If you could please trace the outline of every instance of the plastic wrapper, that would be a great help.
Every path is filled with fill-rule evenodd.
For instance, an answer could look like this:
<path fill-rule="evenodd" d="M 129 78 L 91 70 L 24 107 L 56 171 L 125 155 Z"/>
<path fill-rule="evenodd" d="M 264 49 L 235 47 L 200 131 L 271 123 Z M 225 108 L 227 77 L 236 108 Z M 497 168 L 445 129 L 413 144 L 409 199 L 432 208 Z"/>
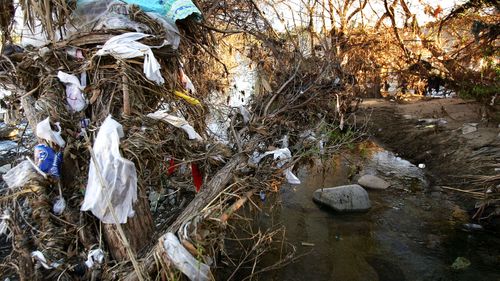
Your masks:
<path fill-rule="evenodd" d="M 82 86 L 80 81 L 75 75 L 71 75 L 61 71 L 58 72 L 58 77 L 61 82 L 65 84 L 66 88 L 66 93 L 67 101 L 72 110 L 78 112 L 84 109 L 87 104 L 83 92 L 84 88 L 85 90 L 85 86 Z"/>
<path fill-rule="evenodd" d="M 34 147 L 34 151 L 35 157 L 35 165 L 43 172 L 54 177 L 59 178 L 61 169 L 62 161 L 63 157 L 62 152 L 56 152 L 50 147 L 46 145 L 40 144 Z"/>
<path fill-rule="evenodd" d="M 35 169 L 32 164 L 27 159 L 22 162 L 14 167 L 2 176 L 5 182 L 10 189 L 22 188 L 29 182 L 34 179 L 39 180 L 44 179 Z"/>
<path fill-rule="evenodd" d="M 66 207 L 66 202 L 64 198 L 65 197 L 59 196 L 55 202 L 53 206 L 53 212 L 54 214 L 59 216 L 60 215 L 63 213 Z"/>
<path fill-rule="evenodd" d="M 166 111 L 161 110 L 153 113 L 148 114 L 147 117 L 149 117 L 153 119 L 160 120 L 168 123 L 178 128 L 182 129 L 188 134 L 188 138 L 191 140 L 204 140 L 185 119 L 168 114 Z"/>
<path fill-rule="evenodd" d="M 54 143 L 58 145 L 60 147 L 64 147 L 66 143 L 65 142 L 63 138 L 61 136 L 61 128 L 59 122 L 55 123 L 55 124 L 58 129 L 58 131 L 53 131 L 50 124 L 50 120 L 49 117 L 42 121 L 37 124 L 36 131 L 36 136 L 45 140 L 49 142 L 50 143 Z"/>
<path fill-rule="evenodd" d="M 165 250 L 169 259 L 175 266 L 179 270 L 188 277 L 191 281 L 206 281 L 211 280 L 211 274 L 209 266 L 195 259 L 182 245 L 174 234 L 169 232 L 165 235 L 165 239 L 163 243 Z"/>
<path fill-rule="evenodd" d="M 31 253 L 31 257 L 38 262 L 36 263 L 42 266 L 46 269 L 53 269 L 59 267 L 61 264 L 57 262 L 48 263 L 43 253 L 39 251 L 34 251 Z"/>
<path fill-rule="evenodd" d="M 134 163 L 122 157 L 119 150 L 120 140 L 124 135 L 122 125 L 117 122 L 109 115 L 101 126 L 94 143 L 93 149 L 98 167 L 97 170 L 93 159 L 90 163 L 88 182 L 83 203 L 81 209 L 83 211 L 89 210 L 104 223 L 116 223 L 108 207 L 108 200 L 111 202 L 118 220 L 117 223 L 126 223 L 128 217 L 134 217 L 133 204 L 137 199 L 137 175 Z M 105 186 L 101 186 L 100 177 L 97 171 L 101 173 Z"/>
<path fill-rule="evenodd" d="M 101 49 L 95 54 L 100 56 L 111 55 L 117 59 L 125 59 L 145 56 L 144 57 L 143 72 L 148 79 L 155 82 L 160 85 L 164 84 L 164 79 L 161 74 L 160 70 L 161 68 L 152 51 L 150 46 L 138 42 L 136 41 L 149 36 L 151 36 L 143 33 L 131 32 L 115 36 L 108 40 Z"/>

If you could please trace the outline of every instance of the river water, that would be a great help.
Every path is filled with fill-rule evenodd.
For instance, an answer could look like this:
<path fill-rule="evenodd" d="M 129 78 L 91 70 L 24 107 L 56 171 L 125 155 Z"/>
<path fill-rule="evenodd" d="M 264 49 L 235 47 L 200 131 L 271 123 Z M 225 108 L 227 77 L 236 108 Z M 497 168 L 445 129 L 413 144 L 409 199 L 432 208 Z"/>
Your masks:
<path fill-rule="evenodd" d="M 280 208 L 266 209 L 262 212 L 273 212 L 273 221 L 280 221 L 286 228 L 286 239 L 297 247 L 297 254 L 303 257 L 279 270 L 266 273 L 259 280 L 339 280 L 343 281 L 372 280 L 390 281 L 396 280 L 500 280 L 500 239 L 487 232 L 468 232 L 463 230 L 463 224 L 468 222 L 469 215 L 443 192 L 431 190 L 423 172 L 412 164 L 387 151 L 373 147 L 361 164 L 363 173 L 375 174 L 389 181 L 392 185 L 386 190 L 368 191 L 372 205 L 371 210 L 365 213 L 339 214 L 317 205 L 311 199 L 314 191 L 319 188 L 355 183 L 349 180 L 353 172 L 353 165 L 360 158 L 343 154 L 332 159 L 309 167 L 303 167 L 298 174 L 303 184 L 296 186 L 287 185 L 281 188 L 280 200 Z M 471 265 L 463 269 L 453 269 L 452 265 L 459 256 L 470 261 Z M 279 253 L 272 253 L 263 260 L 265 266 L 278 259 Z M 257 216 L 256 221 L 262 225 L 267 225 L 266 216 Z"/>

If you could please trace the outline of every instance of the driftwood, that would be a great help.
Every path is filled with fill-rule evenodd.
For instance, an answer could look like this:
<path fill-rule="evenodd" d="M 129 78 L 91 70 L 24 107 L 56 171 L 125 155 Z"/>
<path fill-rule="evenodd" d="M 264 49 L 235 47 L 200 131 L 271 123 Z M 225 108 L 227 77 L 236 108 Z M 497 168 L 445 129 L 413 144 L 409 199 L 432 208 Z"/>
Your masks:
<path fill-rule="evenodd" d="M 187 222 L 194 217 L 208 204 L 217 197 L 220 193 L 227 185 L 233 177 L 233 172 L 241 165 L 246 163 L 247 157 L 242 154 L 237 154 L 222 168 L 218 171 L 188 206 L 183 211 L 175 221 L 170 226 L 166 232 L 171 232 L 176 233 L 183 223 Z M 146 254 L 141 266 L 147 274 L 151 275 L 155 270 L 155 256 L 158 252 L 160 256 L 163 243 L 164 236 L 159 238 L 158 246 Z M 137 281 L 139 280 L 136 272 L 131 272 L 122 280 L 129 281 Z"/>

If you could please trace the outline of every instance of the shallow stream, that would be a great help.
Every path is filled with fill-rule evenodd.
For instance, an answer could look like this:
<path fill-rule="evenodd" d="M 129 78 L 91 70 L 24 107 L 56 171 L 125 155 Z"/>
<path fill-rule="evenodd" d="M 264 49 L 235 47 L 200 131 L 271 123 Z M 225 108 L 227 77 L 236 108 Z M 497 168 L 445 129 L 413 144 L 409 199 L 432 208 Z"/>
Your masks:
<path fill-rule="evenodd" d="M 274 220 L 282 223 L 286 228 L 286 239 L 297 247 L 297 254 L 305 256 L 281 269 L 264 274 L 259 280 L 353 280 L 384 280 L 500 280 L 500 239 L 485 231 L 469 232 L 463 230 L 463 224 L 468 223 L 469 215 L 445 194 L 430 187 L 422 170 L 405 160 L 389 152 L 374 146 L 361 161 L 361 174 L 366 173 L 378 175 L 392 184 L 387 190 L 368 190 L 372 206 L 369 212 L 363 213 L 339 214 L 317 205 L 311 200 L 313 192 L 319 188 L 355 183 L 356 176 L 352 181 L 348 180 L 360 158 L 343 154 L 331 160 L 301 169 L 298 174 L 303 184 L 295 186 L 286 185 L 282 188 L 280 196 L 281 206 L 274 211 Z M 459 256 L 470 260 L 470 266 L 462 269 L 453 269 L 452 265 Z M 262 225 L 268 224 L 271 213 L 257 218 Z M 265 259 L 264 263 L 277 260 L 279 253 L 273 253 Z"/>

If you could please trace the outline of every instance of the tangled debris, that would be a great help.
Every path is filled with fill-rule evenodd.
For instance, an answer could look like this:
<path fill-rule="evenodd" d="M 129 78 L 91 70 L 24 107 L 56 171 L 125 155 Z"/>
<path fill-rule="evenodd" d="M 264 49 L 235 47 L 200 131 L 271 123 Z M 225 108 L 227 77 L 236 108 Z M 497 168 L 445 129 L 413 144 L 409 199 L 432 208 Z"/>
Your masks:
<path fill-rule="evenodd" d="M 222 260 L 229 261 L 235 273 L 243 264 L 256 264 L 262 253 L 274 245 L 282 230 L 279 226 L 264 232 L 253 230 L 251 224 L 236 212 L 245 205 L 257 209 L 256 200 L 277 191 L 285 178 L 294 184 L 293 166 L 301 159 L 315 153 L 331 153 L 357 136 L 348 124 L 349 113 L 358 105 L 351 88 L 336 78 L 343 73 L 340 68 L 327 62 L 303 57 L 282 45 L 253 1 L 242 1 L 226 7 L 207 1 L 197 3 L 200 10 L 189 1 L 168 1 L 173 5 L 186 4 L 190 13 L 161 15 L 142 1 L 129 1 L 132 5 L 117 1 L 20 1 L 27 25 L 35 32 L 38 21 L 48 42 L 40 47 L 24 48 L 13 45 L 11 33 L 12 15 L 5 12 L 1 14 L 4 45 L 0 66 L 1 84 L 15 93 L 9 99 L 20 101 L 26 118 L 39 139 L 34 158 L 22 163 L 5 176 L 21 180 L 4 191 L 0 202 L 3 211 L 1 231 L 10 234 L 13 249 L 2 265 L 11 275 L 23 280 L 124 280 L 177 279 L 179 271 L 192 280 L 211 280 L 216 274 Z M 251 19 L 235 33 L 243 34 L 247 43 L 266 40 L 269 47 L 259 50 L 281 54 L 275 57 L 260 57 L 251 49 L 260 73 L 259 91 L 247 106 L 231 109 L 227 143 L 219 142 L 207 132 L 207 117 L 214 106 L 209 97 L 220 92 L 223 78 L 229 73 L 227 67 L 217 54 L 216 45 L 229 32 L 216 29 L 222 8 L 225 22 L 235 25 L 241 15 L 233 11 L 243 6 Z M 227 248 L 229 241 L 237 241 L 244 253 L 235 257 Z M 277 265 L 290 261 L 293 255 L 287 254 Z M 201 10 L 206 18 L 200 24 Z M 293 247 L 285 247 L 287 252 L 293 252 Z"/>

